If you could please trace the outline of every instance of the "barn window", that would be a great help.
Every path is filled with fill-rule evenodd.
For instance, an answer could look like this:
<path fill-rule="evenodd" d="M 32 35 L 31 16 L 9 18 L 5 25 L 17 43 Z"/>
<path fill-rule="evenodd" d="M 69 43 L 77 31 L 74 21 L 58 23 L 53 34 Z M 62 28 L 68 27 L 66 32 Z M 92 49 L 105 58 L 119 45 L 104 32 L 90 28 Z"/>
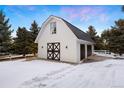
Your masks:
<path fill-rule="evenodd" d="M 52 34 L 56 34 L 56 22 L 52 22 L 51 24 L 50 22 L 50 29 Z"/>

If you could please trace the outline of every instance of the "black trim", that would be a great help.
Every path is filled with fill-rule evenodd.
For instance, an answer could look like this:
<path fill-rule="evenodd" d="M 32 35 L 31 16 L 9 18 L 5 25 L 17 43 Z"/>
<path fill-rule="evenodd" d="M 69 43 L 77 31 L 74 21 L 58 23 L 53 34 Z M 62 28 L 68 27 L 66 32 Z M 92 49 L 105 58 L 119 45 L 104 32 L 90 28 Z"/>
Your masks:
<path fill-rule="evenodd" d="M 92 54 L 92 46 L 91 45 L 87 45 L 87 56 L 91 56 Z"/>
<path fill-rule="evenodd" d="M 55 42 L 53 43 L 47 43 L 47 59 L 51 60 L 55 60 L 59 61 L 60 59 L 60 43 L 59 42 Z"/>
<path fill-rule="evenodd" d="M 80 60 L 83 60 L 85 57 L 85 45 L 84 44 L 80 44 Z"/>

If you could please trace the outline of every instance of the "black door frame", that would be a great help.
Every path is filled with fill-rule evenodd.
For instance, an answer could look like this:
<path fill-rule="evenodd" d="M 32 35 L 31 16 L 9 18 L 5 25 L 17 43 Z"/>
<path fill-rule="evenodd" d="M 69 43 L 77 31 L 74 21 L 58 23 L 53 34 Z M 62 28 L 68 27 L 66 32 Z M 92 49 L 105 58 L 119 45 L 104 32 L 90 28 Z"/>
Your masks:
<path fill-rule="evenodd" d="M 85 57 L 85 44 L 80 44 L 80 60 L 83 60 Z"/>
<path fill-rule="evenodd" d="M 92 45 L 87 45 L 87 56 L 91 56 L 92 54 Z"/>
<path fill-rule="evenodd" d="M 60 61 L 60 42 L 53 42 L 51 43 L 47 43 L 47 59 L 51 60 L 55 60 Z"/>

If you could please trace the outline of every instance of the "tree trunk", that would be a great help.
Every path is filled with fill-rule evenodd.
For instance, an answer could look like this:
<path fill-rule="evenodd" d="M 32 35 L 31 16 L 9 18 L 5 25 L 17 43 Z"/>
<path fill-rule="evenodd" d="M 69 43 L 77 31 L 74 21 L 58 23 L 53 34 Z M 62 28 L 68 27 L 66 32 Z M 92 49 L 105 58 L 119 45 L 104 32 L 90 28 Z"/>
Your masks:
<path fill-rule="evenodd" d="M 23 56 L 24 58 L 26 54 L 24 52 Z"/>
<path fill-rule="evenodd" d="M 36 56 L 36 53 L 34 51 L 34 56 Z"/>

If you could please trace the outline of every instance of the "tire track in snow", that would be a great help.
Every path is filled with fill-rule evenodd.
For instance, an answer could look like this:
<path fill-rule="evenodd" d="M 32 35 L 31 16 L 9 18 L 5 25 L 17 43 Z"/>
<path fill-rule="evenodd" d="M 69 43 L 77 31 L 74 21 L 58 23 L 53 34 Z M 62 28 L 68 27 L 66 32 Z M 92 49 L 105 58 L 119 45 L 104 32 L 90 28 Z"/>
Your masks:
<path fill-rule="evenodd" d="M 31 80 L 27 81 L 26 80 L 27 84 L 26 86 L 26 82 L 23 87 L 55 87 L 55 88 L 58 87 L 74 87 L 72 88 L 79 87 L 87 87 L 85 88 L 92 87 L 123 87 L 123 84 L 119 86 L 118 81 L 119 83 L 122 82 L 114 79 L 119 79 L 123 80 L 124 75 L 121 76 L 123 77 L 117 77 L 118 74 L 122 73 L 123 68 L 124 64 L 123 66 L 121 65 L 122 69 L 119 64 L 115 63 L 107 62 L 109 63 L 100 63 L 94 64 L 96 63 L 85 64 L 81 64 L 74 66 L 70 66 L 54 71 L 51 72 L 46 74 L 46 75 L 39 77 L 41 76 L 37 76 Z M 116 66 L 120 66 L 119 67 L 118 67 Z M 121 69 L 117 69 L 119 68 Z"/>
<path fill-rule="evenodd" d="M 70 72 L 71 68 L 72 70 L 74 66 L 69 66 L 64 68 L 48 73 L 41 77 L 42 76 L 37 76 L 32 79 L 33 80 L 25 81 L 22 85 L 21 83 L 20 87 L 46 87 L 47 85 L 48 84 L 44 82 L 46 81 L 50 83 L 53 81 L 62 77 L 64 77 L 65 74 L 69 72 L 68 71 Z"/>
<path fill-rule="evenodd" d="M 80 69 L 77 68 L 79 67 L 80 68 L 80 65 L 82 68 L 82 65 L 84 65 L 88 66 L 92 64 L 87 65 L 87 64 L 79 64 L 79 65 L 63 68 L 59 70 L 51 72 L 42 77 L 37 76 L 31 80 L 27 81 L 26 81 L 20 86 L 23 87 L 58 87 L 60 83 L 62 86 L 64 84 L 65 86 L 65 81 L 62 80 L 66 80 L 64 78 L 68 77 L 70 74 L 75 72 L 75 70 L 79 70 L 80 70 Z M 85 67 L 81 69 L 82 71 L 84 71 L 88 69 Z M 93 68 L 91 68 L 89 69 L 88 70 L 90 70 L 92 71 Z M 76 82 L 76 80 L 73 82 L 71 83 L 76 84 L 74 82 Z M 67 84 L 69 85 L 71 84 Z M 61 85 L 60 87 L 62 87 Z M 68 87 L 70 86 L 66 86 Z"/>
<path fill-rule="evenodd" d="M 86 64 L 82 64 L 80 65 L 78 65 L 72 70 L 67 74 L 65 74 L 65 76 L 60 78 L 60 79 L 53 81 L 53 83 L 48 85 L 47 87 L 71 87 L 71 86 L 75 87 L 77 83 L 77 80 L 80 80 L 81 81 L 79 77 L 78 77 L 78 73 L 76 75 L 75 70 L 77 73 L 77 70 L 80 70 L 79 68 L 81 67 L 79 66 L 83 67 L 81 66 Z M 83 71 L 87 70 L 87 68 L 82 68 L 81 70 Z M 75 77 L 79 78 L 75 80 L 72 78 L 75 76 Z M 75 75 L 73 76 L 71 76 L 71 75 Z M 71 79 L 72 79 L 74 80 L 70 80 Z M 73 73 L 74 73 L 75 74 L 73 74 Z M 69 79 L 69 80 L 68 80 L 68 79 Z"/>

